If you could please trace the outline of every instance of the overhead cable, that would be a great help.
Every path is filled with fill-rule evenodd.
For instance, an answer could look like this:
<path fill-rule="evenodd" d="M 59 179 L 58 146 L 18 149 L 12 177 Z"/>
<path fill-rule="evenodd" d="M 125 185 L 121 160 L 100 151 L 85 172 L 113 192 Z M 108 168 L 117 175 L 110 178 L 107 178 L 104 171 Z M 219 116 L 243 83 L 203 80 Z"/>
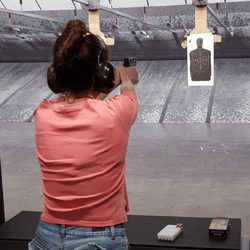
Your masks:
<path fill-rule="evenodd" d="M 35 0 L 41 11 L 42 11 L 42 9 L 37 0 Z"/>
<path fill-rule="evenodd" d="M 72 2 L 75 8 L 74 11 L 75 17 L 75 21 L 77 18 L 77 8 L 73 0 L 72 1 Z"/>
<path fill-rule="evenodd" d="M 22 13 L 22 0 L 20 0 L 21 10 Z"/>
<path fill-rule="evenodd" d="M 111 0 L 109 0 L 109 2 L 111 6 L 111 8 L 113 8 L 111 2 Z"/>
<path fill-rule="evenodd" d="M 76 10 L 77 8 L 73 0 L 72 1 L 73 4 L 75 8 Z"/>
<path fill-rule="evenodd" d="M 5 8 L 6 9 L 7 9 L 5 5 L 3 4 L 2 0 L 0 0 L 0 1 Z"/>

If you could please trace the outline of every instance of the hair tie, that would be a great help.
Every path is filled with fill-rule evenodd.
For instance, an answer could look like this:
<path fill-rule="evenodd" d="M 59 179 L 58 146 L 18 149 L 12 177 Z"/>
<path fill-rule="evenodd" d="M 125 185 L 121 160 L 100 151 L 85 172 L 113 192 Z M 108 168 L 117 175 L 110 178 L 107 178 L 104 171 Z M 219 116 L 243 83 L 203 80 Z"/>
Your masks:
<path fill-rule="evenodd" d="M 86 35 L 90 35 L 90 33 L 86 33 L 86 34 L 82 36 L 85 37 Z"/>

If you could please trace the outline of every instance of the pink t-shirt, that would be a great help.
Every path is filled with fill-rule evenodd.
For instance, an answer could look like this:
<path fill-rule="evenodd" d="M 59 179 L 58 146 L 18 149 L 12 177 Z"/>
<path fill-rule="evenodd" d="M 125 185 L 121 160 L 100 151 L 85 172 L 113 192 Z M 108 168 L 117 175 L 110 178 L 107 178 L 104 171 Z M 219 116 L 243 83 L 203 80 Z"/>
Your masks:
<path fill-rule="evenodd" d="M 61 98 L 55 98 L 51 100 L 47 100 L 43 99 L 34 111 L 35 119 L 36 151 L 38 162 L 41 166 L 42 189 L 44 196 L 44 207 L 41 219 L 47 223 L 91 227 L 104 227 L 119 224 L 127 221 L 127 212 L 129 212 L 129 205 L 125 179 L 124 174 L 126 166 L 125 160 L 130 130 L 133 123 L 137 116 L 139 104 L 135 96 L 130 92 L 126 92 L 105 100 L 93 99 L 88 99 L 83 102 L 67 105 L 55 105 Z"/>

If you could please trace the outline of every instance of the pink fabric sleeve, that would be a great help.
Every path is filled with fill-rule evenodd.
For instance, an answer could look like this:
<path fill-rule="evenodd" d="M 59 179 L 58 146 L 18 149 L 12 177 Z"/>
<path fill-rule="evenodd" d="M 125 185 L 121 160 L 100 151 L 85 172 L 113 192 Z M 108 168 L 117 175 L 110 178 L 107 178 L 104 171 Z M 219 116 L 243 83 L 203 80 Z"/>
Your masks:
<path fill-rule="evenodd" d="M 125 91 L 127 92 L 124 92 L 120 95 L 114 96 L 116 97 L 110 98 L 105 100 L 108 104 L 113 106 L 112 108 L 115 110 L 117 115 L 121 121 L 127 132 L 129 132 L 138 115 L 139 105 L 138 101 L 135 95 L 129 91 Z M 119 102 L 114 102 L 115 99 L 116 101 L 116 98 L 119 98 Z"/>

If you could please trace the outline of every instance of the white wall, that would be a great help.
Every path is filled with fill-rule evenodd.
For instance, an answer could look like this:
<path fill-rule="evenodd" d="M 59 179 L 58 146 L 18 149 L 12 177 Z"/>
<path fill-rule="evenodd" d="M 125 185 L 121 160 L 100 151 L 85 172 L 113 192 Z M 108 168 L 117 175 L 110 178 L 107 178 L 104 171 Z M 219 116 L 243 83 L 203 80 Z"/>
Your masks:
<path fill-rule="evenodd" d="M 52 1 L 44 0 L 23 0 L 22 11 L 39 11 L 40 9 L 35 1 L 37 1 L 43 10 L 67 10 L 75 8 L 71 0 L 50 0 Z M 147 0 L 111 0 L 112 7 L 115 8 L 141 7 L 147 7 Z M 186 5 L 185 0 L 148 0 L 150 6 L 155 6 Z M 21 11 L 21 5 L 19 4 L 19 0 L 0 0 L 0 8 L 4 8 L 1 2 L 2 1 L 6 8 L 18 11 Z M 100 0 L 100 4 L 107 7 L 111 7 L 108 0 Z M 224 3 L 224 0 L 208 0 L 209 3 Z M 226 0 L 226 2 L 243 2 L 248 0 Z M 79 3 L 75 2 L 77 9 L 82 9 Z M 187 0 L 187 4 L 192 4 L 192 0 Z"/>

